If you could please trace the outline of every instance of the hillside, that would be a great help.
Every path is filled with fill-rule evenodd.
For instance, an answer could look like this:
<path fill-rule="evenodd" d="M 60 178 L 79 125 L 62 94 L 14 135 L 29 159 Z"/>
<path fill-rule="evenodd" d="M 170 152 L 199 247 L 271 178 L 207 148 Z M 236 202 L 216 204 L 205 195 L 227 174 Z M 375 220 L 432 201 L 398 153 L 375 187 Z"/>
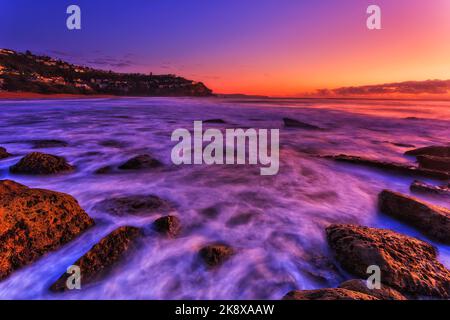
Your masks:
<path fill-rule="evenodd" d="M 51 57 L 34 55 L 30 52 L 22 53 L 6 49 L 0 49 L 0 91 L 17 92 L 28 92 L 50 94 L 101 94 L 131 96 L 211 96 L 213 92 L 201 82 L 197 82 L 173 75 L 154 75 L 118 73 L 74 65 Z"/>

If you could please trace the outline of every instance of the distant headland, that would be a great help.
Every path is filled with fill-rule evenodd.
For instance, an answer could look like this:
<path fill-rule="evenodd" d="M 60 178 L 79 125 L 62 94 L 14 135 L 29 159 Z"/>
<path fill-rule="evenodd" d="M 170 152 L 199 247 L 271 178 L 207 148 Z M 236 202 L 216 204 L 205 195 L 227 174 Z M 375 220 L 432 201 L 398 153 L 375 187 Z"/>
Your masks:
<path fill-rule="evenodd" d="M 22 53 L 7 49 L 0 49 L 0 92 L 15 93 L 53 94 L 64 95 L 102 95 L 125 96 L 213 96 L 212 91 L 201 82 L 186 79 L 172 74 L 160 75 L 133 73 L 118 73 L 111 71 L 100 70 L 68 63 L 59 59 L 55 59 L 48 56 L 41 56 L 33 54 L 29 51 Z"/>

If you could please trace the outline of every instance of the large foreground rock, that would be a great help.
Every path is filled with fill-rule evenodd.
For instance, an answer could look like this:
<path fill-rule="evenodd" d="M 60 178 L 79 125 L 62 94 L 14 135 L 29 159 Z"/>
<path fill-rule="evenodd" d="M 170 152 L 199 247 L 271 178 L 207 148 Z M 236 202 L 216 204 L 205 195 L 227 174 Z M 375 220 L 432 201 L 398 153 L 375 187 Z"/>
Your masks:
<path fill-rule="evenodd" d="M 81 286 L 90 284 L 102 279 L 107 274 L 111 271 L 112 267 L 122 259 L 126 252 L 131 249 L 141 234 L 140 229 L 133 227 L 120 227 L 105 237 L 98 243 L 91 248 L 87 253 L 74 263 L 74 265 L 79 267 L 81 272 Z M 68 290 L 66 283 L 70 274 L 65 273 L 51 286 L 50 290 L 57 292 Z"/>
<path fill-rule="evenodd" d="M 157 168 L 162 166 L 162 163 L 158 160 L 147 154 L 142 154 L 144 155 L 139 155 L 130 159 L 123 164 L 119 166 L 119 169 L 124 170 L 139 170 L 152 169 Z"/>
<path fill-rule="evenodd" d="M 70 241 L 82 232 L 94 224 L 94 222 L 79 205 L 77 201 L 70 195 L 42 189 L 33 189 L 9 180 L 2 180 L 0 184 L 0 280 L 21 267 L 33 262 L 46 253 L 53 250 Z"/>
<path fill-rule="evenodd" d="M 418 167 L 411 165 L 399 163 L 389 162 L 372 159 L 356 156 L 341 154 L 339 155 L 332 155 L 324 156 L 324 158 L 330 159 L 341 162 L 345 162 L 372 167 L 380 169 L 387 170 L 403 174 L 436 178 L 445 180 L 450 179 L 450 173 L 441 171 L 427 169 Z"/>
<path fill-rule="evenodd" d="M 385 190 L 379 194 L 379 206 L 381 211 L 386 214 L 401 220 L 417 228 L 427 235 L 431 238 L 446 243 L 450 243 L 450 210 L 445 208 L 429 204 L 423 201 L 396 192 Z"/>
<path fill-rule="evenodd" d="M 340 288 L 358 292 L 372 296 L 373 296 L 381 300 L 408 300 L 405 296 L 396 290 L 384 284 L 382 284 L 380 289 L 369 289 L 367 285 L 365 280 L 357 279 L 354 279 L 343 282 L 339 287 Z"/>
<path fill-rule="evenodd" d="M 212 244 L 202 248 L 199 252 L 200 256 L 208 267 L 215 267 L 219 266 L 233 256 L 235 252 L 233 248 L 225 244 Z"/>
<path fill-rule="evenodd" d="M 429 156 L 446 157 L 450 157 L 450 146 L 428 146 L 430 147 L 426 147 L 410 150 L 404 153 L 407 155 L 418 156 L 424 156 L 422 155 Z"/>
<path fill-rule="evenodd" d="M 363 293 L 340 288 L 325 288 L 327 289 L 307 290 L 301 290 L 292 291 L 283 297 L 283 300 L 378 300 L 376 297 Z"/>
<path fill-rule="evenodd" d="M 410 189 L 411 191 L 416 192 L 433 194 L 446 196 L 450 196 L 450 184 L 439 186 L 432 185 L 421 181 L 416 180 L 411 184 Z"/>
<path fill-rule="evenodd" d="M 405 294 L 416 296 L 428 296 L 446 298 L 450 298 L 450 273 L 437 259 L 437 253 L 435 248 L 429 244 L 414 238 L 399 234 L 389 230 L 350 225 L 332 225 L 326 229 L 328 242 L 336 254 L 336 258 L 345 270 L 361 278 L 367 278 L 367 268 L 372 265 L 380 266 L 381 273 L 381 282 Z"/>
<path fill-rule="evenodd" d="M 422 156 L 417 156 L 418 163 L 421 168 L 439 171 L 450 172 L 450 157 L 445 158 L 443 157 L 430 156 L 420 155 Z"/>
<path fill-rule="evenodd" d="M 103 211 L 116 216 L 134 215 L 141 216 L 156 214 L 162 214 L 167 213 L 173 210 L 174 205 L 167 201 L 155 195 L 132 195 L 128 196 L 105 199 L 94 206 L 97 211 Z"/>
<path fill-rule="evenodd" d="M 22 174 L 43 175 L 60 173 L 63 172 L 71 171 L 75 168 L 67 162 L 65 158 L 48 154 L 38 152 L 34 152 L 29 154 L 24 157 L 16 164 L 9 168 L 11 173 Z"/>
<path fill-rule="evenodd" d="M 6 149 L 2 147 L 0 147 L 0 160 L 3 159 L 10 157 L 11 155 L 12 154 L 8 153 Z"/>

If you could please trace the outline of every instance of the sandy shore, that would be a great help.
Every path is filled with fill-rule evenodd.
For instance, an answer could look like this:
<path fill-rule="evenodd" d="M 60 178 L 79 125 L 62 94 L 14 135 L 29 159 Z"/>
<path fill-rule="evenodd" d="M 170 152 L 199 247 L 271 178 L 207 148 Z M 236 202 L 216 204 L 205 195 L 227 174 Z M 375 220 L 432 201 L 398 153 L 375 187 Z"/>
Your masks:
<path fill-rule="evenodd" d="M 118 96 L 111 95 L 92 95 L 70 94 L 44 94 L 28 92 L 0 92 L 0 99 L 81 99 L 104 98 L 114 98 Z"/>

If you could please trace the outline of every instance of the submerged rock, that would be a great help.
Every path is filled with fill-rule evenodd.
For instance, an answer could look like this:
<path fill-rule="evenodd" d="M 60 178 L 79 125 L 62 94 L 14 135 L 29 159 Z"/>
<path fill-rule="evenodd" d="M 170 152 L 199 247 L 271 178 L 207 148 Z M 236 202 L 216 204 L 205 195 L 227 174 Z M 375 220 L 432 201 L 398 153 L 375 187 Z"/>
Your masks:
<path fill-rule="evenodd" d="M 419 155 L 421 156 L 417 156 L 417 159 L 420 167 L 426 169 L 435 170 L 439 171 L 450 172 L 450 157 L 445 158 L 443 157 L 431 156 Z"/>
<path fill-rule="evenodd" d="M 227 122 L 222 119 L 207 119 L 209 120 L 204 120 L 203 123 L 208 123 L 223 124 L 227 124 L 225 123 Z"/>
<path fill-rule="evenodd" d="M 232 228 L 233 228 L 238 226 L 247 224 L 254 218 L 255 214 L 253 213 L 247 212 L 249 213 L 244 213 L 236 215 L 227 220 L 226 225 L 227 227 Z"/>
<path fill-rule="evenodd" d="M 48 154 L 38 152 L 34 152 L 29 154 L 24 157 L 16 164 L 10 167 L 10 173 L 20 174 L 43 175 L 60 173 L 74 170 L 74 167 L 68 163 L 65 158 Z"/>
<path fill-rule="evenodd" d="M 414 148 L 415 146 L 411 144 L 396 142 L 389 141 L 385 141 L 385 142 L 393 145 L 398 147 L 407 148 Z"/>
<path fill-rule="evenodd" d="M 214 244 L 203 247 L 199 253 L 200 256 L 208 267 L 214 267 L 218 266 L 222 264 L 230 258 L 235 252 L 233 248 L 225 244 Z"/>
<path fill-rule="evenodd" d="M 124 170 L 134 170 L 151 169 L 159 167 L 163 166 L 162 165 L 162 164 L 159 160 L 155 159 L 152 156 L 145 154 L 141 155 L 139 155 L 130 159 L 123 164 L 119 166 L 119 169 Z"/>
<path fill-rule="evenodd" d="M 104 140 L 100 142 L 99 141 L 99 145 L 104 146 L 102 147 L 116 148 L 120 149 L 121 148 L 125 148 L 127 145 L 127 143 L 123 141 L 111 140 Z"/>
<path fill-rule="evenodd" d="M 3 159 L 10 157 L 11 155 L 12 154 L 8 153 L 6 149 L 2 147 L 0 147 L 0 160 Z"/>
<path fill-rule="evenodd" d="M 33 189 L 9 180 L 2 180 L 0 186 L 0 281 L 14 271 L 33 262 L 46 253 L 55 249 L 69 242 L 82 232 L 95 223 L 80 206 L 72 196 L 62 193 L 41 189 Z"/>
<path fill-rule="evenodd" d="M 210 207 L 204 208 L 199 211 L 200 214 L 205 217 L 209 219 L 213 219 L 217 218 L 220 214 L 220 208 L 217 206 L 212 206 Z"/>
<path fill-rule="evenodd" d="M 292 291 L 283 297 L 283 300 L 378 300 L 376 297 L 363 293 L 349 290 L 341 288 L 325 288 L 327 289 L 307 290 L 298 290 Z"/>
<path fill-rule="evenodd" d="M 406 152 L 405 151 L 405 155 L 419 156 L 420 155 L 434 156 L 441 157 L 450 157 L 450 146 L 428 146 L 430 147 L 426 147 L 410 150 Z"/>
<path fill-rule="evenodd" d="M 154 221 L 153 225 L 156 231 L 170 237 L 175 237 L 180 234 L 181 228 L 181 224 L 179 219 L 175 216 L 169 215 L 170 216 L 165 216 L 158 219 Z"/>
<path fill-rule="evenodd" d="M 437 186 L 431 185 L 421 181 L 416 180 L 410 185 L 410 190 L 414 192 L 418 192 L 434 194 L 448 196 L 450 196 L 450 184 L 445 185 L 441 186 Z"/>
<path fill-rule="evenodd" d="M 430 237 L 448 244 L 450 243 L 450 210 L 445 208 L 429 204 L 423 201 L 396 192 L 385 190 L 379 194 L 379 208 L 384 213 L 399 219 L 417 228 Z"/>
<path fill-rule="evenodd" d="M 357 279 L 352 279 L 354 280 L 349 280 L 342 283 L 339 287 L 340 288 L 358 292 L 372 296 L 373 296 L 381 300 L 408 300 L 405 296 L 396 290 L 382 283 L 380 289 L 369 289 L 367 285 L 365 280 Z"/>
<path fill-rule="evenodd" d="M 81 285 L 82 287 L 100 280 L 111 271 L 112 267 L 123 258 L 124 254 L 131 249 L 141 234 L 140 229 L 133 227 L 120 227 L 102 239 L 95 245 L 84 255 L 73 264 L 79 267 L 81 272 Z M 66 282 L 71 274 L 64 273 L 50 288 L 53 292 L 61 292 L 67 290 Z"/>
<path fill-rule="evenodd" d="M 114 169 L 112 166 L 105 166 L 103 167 L 102 167 L 94 171 L 96 172 L 93 173 L 100 175 L 104 174 L 108 174 L 113 173 Z"/>
<path fill-rule="evenodd" d="M 160 213 L 161 214 L 167 213 L 173 210 L 173 205 L 168 201 L 160 198 L 154 195 L 131 195 L 133 196 L 128 196 L 106 199 L 98 203 L 95 207 L 96 210 L 103 211 L 116 216 L 135 215 L 142 216 Z"/>
<path fill-rule="evenodd" d="M 288 118 L 283 118 L 283 120 L 285 127 L 292 128 L 296 128 L 308 130 L 323 130 L 320 127 L 306 123 L 294 119 Z"/>
<path fill-rule="evenodd" d="M 367 268 L 372 265 L 378 266 L 381 271 L 381 282 L 405 294 L 416 296 L 428 296 L 446 298 L 450 298 L 450 273 L 437 259 L 437 252 L 433 246 L 415 238 L 399 234 L 390 230 L 371 228 L 353 225 L 331 225 L 326 230 L 328 242 L 336 254 L 336 258 L 345 270 L 362 278 L 367 277 Z"/>
<path fill-rule="evenodd" d="M 29 140 L 25 142 L 30 143 L 31 143 L 33 148 L 35 149 L 42 148 L 48 148 L 67 147 L 68 145 L 69 144 L 65 141 L 53 139 L 50 139 L 46 140 Z"/>
<path fill-rule="evenodd" d="M 342 154 L 340 155 L 334 155 L 324 156 L 324 158 L 330 159 L 341 162 L 344 162 L 362 165 L 391 171 L 404 174 L 416 175 L 435 178 L 440 179 L 450 179 L 450 173 L 446 172 L 439 171 L 421 168 L 411 165 L 399 163 L 388 162 L 356 156 Z"/>

